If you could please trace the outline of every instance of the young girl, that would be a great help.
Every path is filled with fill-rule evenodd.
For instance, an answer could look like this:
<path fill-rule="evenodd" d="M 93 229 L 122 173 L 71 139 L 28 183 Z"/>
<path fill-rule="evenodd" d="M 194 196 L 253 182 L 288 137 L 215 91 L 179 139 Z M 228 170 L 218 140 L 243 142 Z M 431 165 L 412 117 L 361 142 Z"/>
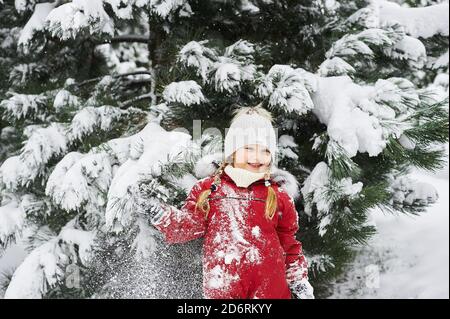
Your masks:
<path fill-rule="evenodd" d="M 163 233 L 168 243 L 181 243 L 204 236 L 203 249 L 203 293 L 205 298 L 268 298 L 272 299 L 279 298 L 290 299 L 293 295 L 301 300 L 314 298 L 312 286 L 308 282 L 307 262 L 302 252 L 302 244 L 294 238 L 298 228 L 298 215 L 292 198 L 282 187 L 271 178 L 271 169 L 274 163 L 276 148 L 276 135 L 271 123 L 273 118 L 269 112 L 258 106 L 241 108 L 234 117 L 225 139 L 224 159 L 214 175 L 201 179 L 194 185 L 181 209 L 162 203 L 157 203 L 161 209 L 152 219 L 152 224 Z"/>

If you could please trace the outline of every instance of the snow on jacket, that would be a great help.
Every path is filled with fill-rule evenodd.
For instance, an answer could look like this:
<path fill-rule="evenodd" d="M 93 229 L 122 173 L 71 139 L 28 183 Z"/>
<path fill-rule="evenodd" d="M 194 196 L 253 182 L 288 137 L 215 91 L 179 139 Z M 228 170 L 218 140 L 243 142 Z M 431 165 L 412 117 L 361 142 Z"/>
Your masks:
<path fill-rule="evenodd" d="M 264 184 L 264 180 L 259 180 L 251 184 L 247 188 L 237 187 L 232 178 L 223 171 L 218 189 L 209 196 L 210 211 L 206 219 L 204 213 L 199 209 L 195 210 L 197 199 L 201 192 L 210 188 L 214 178 L 209 176 L 199 180 L 192 188 L 183 206 L 179 209 L 163 203 L 163 214 L 151 223 L 163 233 L 166 241 L 172 244 L 181 243 L 203 237 L 203 292 L 205 298 L 291 298 L 288 281 L 307 280 L 307 262 L 302 252 L 302 244 L 294 237 L 298 229 L 298 216 L 292 197 L 283 189 L 282 184 L 271 179 L 271 184 L 277 195 L 277 209 L 271 221 L 265 218 L 265 201 L 268 189 Z"/>

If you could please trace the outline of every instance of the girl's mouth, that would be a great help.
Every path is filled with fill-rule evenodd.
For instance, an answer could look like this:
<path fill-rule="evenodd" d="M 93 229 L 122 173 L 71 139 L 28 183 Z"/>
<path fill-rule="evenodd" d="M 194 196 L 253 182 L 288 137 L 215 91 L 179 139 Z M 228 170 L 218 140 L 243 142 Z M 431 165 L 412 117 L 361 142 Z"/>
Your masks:
<path fill-rule="evenodd" d="M 253 163 L 249 163 L 247 164 L 254 168 L 259 168 L 264 165 L 262 164 Z"/>

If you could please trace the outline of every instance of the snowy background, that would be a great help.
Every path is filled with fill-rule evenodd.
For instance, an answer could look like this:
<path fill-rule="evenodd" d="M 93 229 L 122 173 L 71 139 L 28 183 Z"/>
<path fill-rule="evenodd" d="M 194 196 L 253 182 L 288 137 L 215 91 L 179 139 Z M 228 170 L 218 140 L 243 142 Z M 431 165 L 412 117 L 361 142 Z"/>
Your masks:
<path fill-rule="evenodd" d="M 433 52 L 441 43 L 431 40 L 439 33 L 448 41 L 448 1 L 437 1 L 443 4 L 419 9 L 400 8 L 389 1 L 374 0 L 370 9 L 361 9 L 349 19 L 359 26 L 358 33 L 349 32 L 327 46 L 325 58 L 316 69 L 306 70 L 282 64 L 267 66 L 268 73 L 258 73 L 252 57 L 256 47 L 252 43 L 241 40 L 217 51 L 207 42 L 192 41 L 180 44 L 179 65 L 194 67 L 196 81 L 171 82 L 178 77 L 162 79 L 160 92 L 155 92 L 156 82 L 146 86 L 156 69 L 143 70 L 138 66 L 150 62 L 132 50 L 113 50 L 110 43 L 99 45 L 97 52 L 102 55 L 111 73 L 92 82 L 99 81 L 88 95 L 81 99 L 67 89 L 73 89 L 74 79 L 69 77 L 62 88 L 37 95 L 15 93 L 0 104 L 16 120 L 44 107 L 46 100 L 57 119 L 64 107 L 74 107 L 64 125 L 55 124 L 52 117 L 49 126 L 28 125 L 23 133 L 29 137 L 21 156 L 11 156 L 0 166 L 0 177 L 13 197 L 18 193 L 20 198 L 0 204 L 0 241 L 24 227 L 25 213 L 17 205 L 23 201 L 28 208 L 33 202 L 27 193 L 23 195 L 16 191 L 45 172 L 45 194 L 65 211 L 76 208 L 92 218 L 85 229 L 73 224 L 76 219 L 64 222 L 55 234 L 45 234 L 46 228 L 37 233 L 33 252 L 25 251 L 26 244 L 19 241 L 0 253 L 0 298 L 6 287 L 2 286 L 2 278 L 9 278 L 26 257 L 31 255 L 12 286 L 10 296 L 42 297 L 48 292 L 42 286 L 58 277 L 57 259 L 62 262 L 73 252 L 75 244 L 81 243 L 80 258 L 86 262 L 97 217 L 112 230 L 135 227 L 140 230 L 136 240 L 138 253 L 149 252 L 154 240 L 152 231 L 134 211 L 127 187 L 138 185 L 138 173 L 150 171 L 157 161 L 188 142 L 189 136 L 166 131 L 153 122 L 137 133 L 133 131 L 102 144 L 111 147 L 118 163 L 112 163 L 108 153 L 101 148 L 69 152 L 71 144 L 113 130 L 121 122 L 137 122 L 154 117 L 153 110 L 163 118 L 170 111 L 175 114 L 177 104 L 181 104 L 185 113 L 192 106 L 207 104 L 208 98 L 221 96 L 219 101 L 228 101 L 227 95 L 244 83 L 253 82 L 258 98 L 267 100 L 271 106 L 298 117 L 311 112 L 327 129 L 322 136 L 315 136 L 313 149 L 303 153 L 317 153 L 330 136 L 329 148 L 335 150 L 337 156 L 342 147 L 349 160 L 359 153 L 375 156 L 381 153 L 387 145 L 386 137 L 397 136 L 403 149 L 415 149 L 415 144 L 403 132 L 407 128 L 403 120 L 414 113 L 411 105 L 416 106 L 429 88 L 442 97 L 448 96 L 448 51 Z M 342 277 L 336 279 L 330 298 L 449 298 L 448 149 L 447 143 L 447 165 L 438 172 L 432 173 L 415 169 L 409 177 L 417 181 L 399 188 L 394 189 L 393 196 L 401 194 L 400 204 L 410 204 L 415 200 L 434 200 L 434 190 L 419 183 L 431 184 L 439 192 L 439 198 L 423 213 L 414 217 L 410 215 L 386 215 L 380 210 L 370 211 L 371 221 L 378 233 L 361 250 Z M 38 3 L 33 14 L 23 28 L 14 31 L 24 52 L 33 52 L 32 41 L 45 28 L 63 41 L 76 36 L 83 31 L 111 36 L 125 34 L 100 5 L 104 2 L 110 3 L 118 20 L 125 18 L 132 12 L 119 7 L 120 0 L 74 0 L 56 8 L 54 3 Z M 376 67 L 374 51 L 368 46 L 377 47 L 376 56 L 405 62 L 404 68 L 387 76 L 382 74 L 373 80 L 363 76 L 370 64 Z M 302 189 L 302 194 L 318 194 L 332 184 L 322 178 L 329 168 L 320 161 L 315 167 L 310 167 L 310 179 Z M 305 201 L 305 213 L 311 216 L 312 203 L 320 208 L 320 237 L 333 228 L 327 198 L 314 195 L 314 202 Z M 119 77 L 131 77 L 130 83 L 141 83 L 144 87 L 130 93 L 125 88 L 119 97 L 109 93 L 116 93 Z M 284 146 L 285 155 L 296 163 L 303 162 L 290 148 L 297 130 Z M 16 68 L 16 84 L 20 89 L 27 69 L 21 64 Z M 141 101 L 151 100 L 151 112 L 130 106 L 136 104 L 136 97 Z M 192 171 L 179 184 L 186 192 L 195 180 Z M 348 190 L 360 192 L 362 184 L 343 178 Z M 411 73 L 408 69 L 421 70 L 438 70 L 436 76 L 426 81 L 424 72 Z M 5 141 L 17 129 L 12 121 L 1 133 Z M 69 255 L 48 248 L 60 239 Z M 249 1 L 242 1 L 241 12 L 258 11 Z M 9 29 L 4 29 L 4 49 L 13 44 Z M 144 278 L 132 271 L 126 271 L 134 280 L 147 288 Z M 57 165 L 47 172 L 51 156 L 64 156 Z M 339 6 L 338 1 L 322 1 L 331 13 Z M 418 89 L 407 78 L 428 83 L 430 87 Z M 17 11 L 24 11 L 27 1 L 16 0 Z M 157 6 L 159 14 L 169 15 L 168 6 Z M 126 205 L 125 214 L 117 210 L 116 200 Z M 414 189 L 409 199 L 404 196 L 408 185 Z M 96 19 L 69 20 L 87 14 Z M 404 30 L 394 30 L 390 24 L 397 21 Z M 186 1 L 168 1 L 177 7 Z M 115 101 L 115 106 L 103 105 L 108 100 Z M 137 0 L 136 4 L 140 10 L 144 2 Z M 282 125 L 292 127 L 289 118 Z M 423 0 L 423 6 L 436 2 Z M 392 74 L 399 74 L 404 78 L 393 78 Z M 107 199 L 98 195 L 107 192 Z M 90 186 L 100 184 L 100 190 Z M 128 281 L 126 286 L 136 287 Z M 41 254 L 46 262 L 41 264 Z"/>
<path fill-rule="evenodd" d="M 449 298 L 449 168 L 448 161 L 445 168 L 433 174 L 415 169 L 412 175 L 414 179 L 432 184 L 439 191 L 439 199 L 426 212 L 419 216 L 403 215 L 394 216 L 384 214 L 378 210 L 372 210 L 373 220 L 378 229 L 378 233 L 372 238 L 370 246 L 364 248 L 353 264 L 349 267 L 349 271 L 344 278 L 336 282 L 335 291 L 331 298 Z"/>

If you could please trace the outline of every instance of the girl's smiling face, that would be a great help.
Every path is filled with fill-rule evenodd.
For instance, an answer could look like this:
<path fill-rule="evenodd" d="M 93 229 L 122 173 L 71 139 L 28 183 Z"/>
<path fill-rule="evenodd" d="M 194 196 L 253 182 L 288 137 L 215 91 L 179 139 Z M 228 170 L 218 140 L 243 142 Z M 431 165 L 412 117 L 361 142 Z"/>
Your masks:
<path fill-rule="evenodd" d="M 249 144 L 236 150 L 233 156 L 234 161 L 233 166 L 237 168 L 241 168 L 257 173 L 265 172 L 269 170 L 271 159 L 271 154 L 268 148 L 262 145 L 256 144 Z"/>

